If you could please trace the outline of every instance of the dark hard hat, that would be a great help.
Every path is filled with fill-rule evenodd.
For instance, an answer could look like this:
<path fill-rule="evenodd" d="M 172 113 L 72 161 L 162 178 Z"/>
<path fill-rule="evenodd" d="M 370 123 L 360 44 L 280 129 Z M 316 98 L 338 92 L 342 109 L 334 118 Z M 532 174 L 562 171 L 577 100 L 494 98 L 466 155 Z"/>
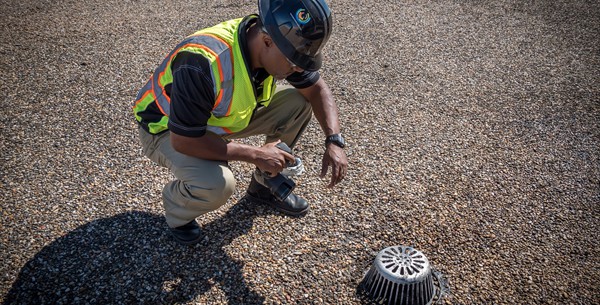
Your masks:
<path fill-rule="evenodd" d="M 265 30 L 271 37 L 276 45 L 289 60 L 296 65 L 305 70 L 314 71 L 318 70 L 322 64 L 322 57 L 321 50 L 330 36 L 332 28 L 332 19 L 331 12 L 324 0 L 258 0 L 259 14 Z"/>

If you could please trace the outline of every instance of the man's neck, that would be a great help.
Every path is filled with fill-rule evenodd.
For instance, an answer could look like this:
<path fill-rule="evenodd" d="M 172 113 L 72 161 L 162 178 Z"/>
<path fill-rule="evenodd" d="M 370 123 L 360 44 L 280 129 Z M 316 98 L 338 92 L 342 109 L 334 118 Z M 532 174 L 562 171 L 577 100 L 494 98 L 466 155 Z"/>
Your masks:
<path fill-rule="evenodd" d="M 247 30 L 247 49 L 250 57 L 251 65 L 251 69 L 254 70 L 261 68 L 260 59 L 259 55 L 261 51 L 263 46 L 262 39 L 262 34 L 260 30 L 256 25 L 256 23 L 252 23 Z"/>

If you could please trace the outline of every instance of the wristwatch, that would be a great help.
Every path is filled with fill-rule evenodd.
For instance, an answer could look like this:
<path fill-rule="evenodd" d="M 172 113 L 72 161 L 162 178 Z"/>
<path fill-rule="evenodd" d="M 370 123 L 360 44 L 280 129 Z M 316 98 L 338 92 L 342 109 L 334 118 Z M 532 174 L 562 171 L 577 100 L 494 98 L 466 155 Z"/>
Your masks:
<path fill-rule="evenodd" d="M 328 136 L 327 135 L 325 143 L 327 146 L 327 144 L 332 143 L 339 147 L 344 148 L 346 145 L 345 141 L 341 134 L 333 134 Z"/>

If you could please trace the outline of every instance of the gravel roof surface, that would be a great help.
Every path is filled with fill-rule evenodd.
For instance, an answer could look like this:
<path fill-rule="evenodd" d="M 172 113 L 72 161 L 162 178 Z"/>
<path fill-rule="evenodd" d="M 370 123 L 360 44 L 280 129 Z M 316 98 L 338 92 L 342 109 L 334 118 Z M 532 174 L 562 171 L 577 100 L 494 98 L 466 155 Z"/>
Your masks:
<path fill-rule="evenodd" d="M 336 20 L 334 34 L 327 47 L 322 75 L 329 83 L 339 105 L 350 165 L 348 177 L 337 189 L 325 189 L 326 181 L 318 178 L 324 138 L 314 120 L 296 149 L 308 169 L 296 191 L 312 203 L 311 213 L 301 218 L 290 218 L 242 199 L 253 167 L 240 163 L 231 163 L 238 179 L 237 192 L 223 208 L 198 219 L 207 236 L 195 247 L 179 246 L 169 236 L 162 212 L 160 191 L 171 175 L 142 156 L 131 111 L 132 100 L 161 59 L 181 38 L 201 28 L 255 12 L 256 1 L 219 0 L 215 1 L 90 1 L 4 1 L 0 1 L 1 141 L 0 302 L 24 304 L 362 304 L 355 288 L 379 251 L 391 245 L 410 245 L 426 254 L 433 266 L 447 278 L 451 292 L 443 301 L 449 304 L 600 304 L 600 249 L 597 236 L 600 226 L 600 1 L 533 1 L 389 1 L 329 0 Z M 246 141 L 259 144 L 259 137 Z"/>

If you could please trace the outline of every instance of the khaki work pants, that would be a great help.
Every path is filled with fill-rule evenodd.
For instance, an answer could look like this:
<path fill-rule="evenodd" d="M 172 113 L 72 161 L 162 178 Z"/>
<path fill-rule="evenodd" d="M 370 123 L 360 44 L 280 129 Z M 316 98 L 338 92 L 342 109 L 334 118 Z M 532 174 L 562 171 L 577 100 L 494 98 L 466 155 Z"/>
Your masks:
<path fill-rule="evenodd" d="M 201 215 L 214 210 L 225 204 L 234 191 L 236 182 L 227 162 L 200 159 L 182 154 L 173 149 L 170 142 L 170 132 L 165 132 L 158 135 L 153 135 L 140 128 L 139 134 L 144 154 L 153 161 L 161 166 L 169 168 L 176 178 L 164 186 L 162 196 L 166 220 L 169 227 L 177 227 L 185 224 Z M 311 118 L 312 113 L 310 104 L 306 100 L 297 90 L 289 86 L 281 86 L 277 90 L 269 106 L 258 109 L 248 127 L 240 132 L 223 137 L 229 139 L 243 138 L 255 135 L 266 135 L 266 143 L 273 142 L 279 139 L 291 147 L 295 145 Z"/>

